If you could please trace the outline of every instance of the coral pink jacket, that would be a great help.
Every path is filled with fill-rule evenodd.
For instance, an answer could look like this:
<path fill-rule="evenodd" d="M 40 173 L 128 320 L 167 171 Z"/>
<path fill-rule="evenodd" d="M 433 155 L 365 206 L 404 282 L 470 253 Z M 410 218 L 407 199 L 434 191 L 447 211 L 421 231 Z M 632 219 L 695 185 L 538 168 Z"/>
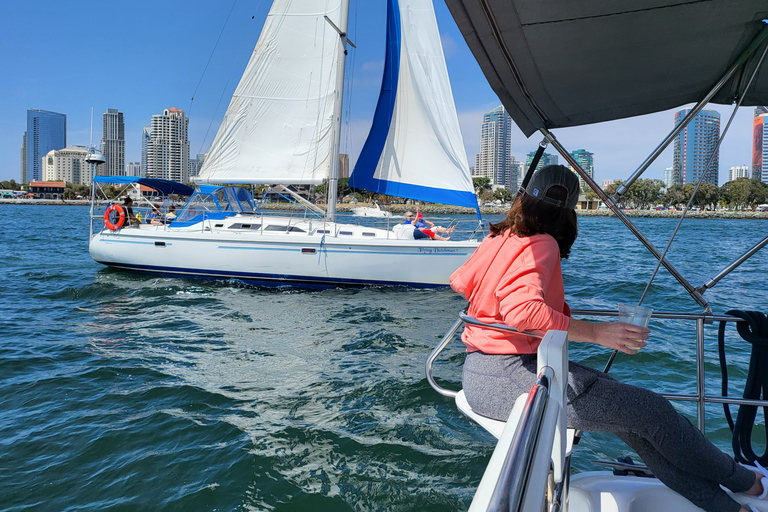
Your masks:
<path fill-rule="evenodd" d="M 570 317 L 570 309 L 565 301 L 559 249 L 556 240 L 551 235 L 543 234 L 526 237 L 520 237 L 507 231 L 501 235 L 486 238 L 467 262 L 450 276 L 451 287 L 457 292 L 462 293 L 471 304 L 468 311 L 469 315 L 485 323 L 503 323 L 521 331 L 544 332 L 551 329 L 567 331 Z M 491 354 L 535 354 L 541 339 L 467 324 L 461 337 L 469 352 L 478 350 Z"/>

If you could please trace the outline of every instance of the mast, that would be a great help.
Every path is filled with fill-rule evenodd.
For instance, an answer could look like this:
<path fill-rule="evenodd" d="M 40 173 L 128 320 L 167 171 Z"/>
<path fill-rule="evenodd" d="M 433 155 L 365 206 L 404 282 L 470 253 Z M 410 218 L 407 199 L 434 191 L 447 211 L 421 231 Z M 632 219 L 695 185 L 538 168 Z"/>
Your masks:
<path fill-rule="evenodd" d="M 340 37 L 338 67 L 336 78 L 336 101 L 334 107 L 332 130 L 332 145 L 330 155 L 331 160 L 330 164 L 328 184 L 326 219 L 332 222 L 335 221 L 338 179 L 338 168 L 341 134 L 341 121 L 343 102 L 343 92 L 345 73 L 345 63 L 347 51 L 347 37 L 349 6 L 349 0 L 341 0 L 340 27 L 336 27 L 326 16 L 326 21 L 338 32 Z"/>

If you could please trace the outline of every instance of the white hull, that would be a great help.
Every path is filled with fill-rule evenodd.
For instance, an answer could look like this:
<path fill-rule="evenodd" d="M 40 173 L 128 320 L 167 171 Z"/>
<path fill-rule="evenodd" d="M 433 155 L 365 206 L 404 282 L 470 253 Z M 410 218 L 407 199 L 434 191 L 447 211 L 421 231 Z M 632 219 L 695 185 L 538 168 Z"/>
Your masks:
<path fill-rule="evenodd" d="M 397 239 L 394 231 L 328 222 L 266 217 L 237 215 L 223 220 L 209 220 L 184 228 L 146 225 L 114 231 L 104 230 L 93 235 L 90 241 L 90 254 L 95 261 L 114 267 L 159 274 L 224 279 L 235 279 L 254 284 L 299 284 L 309 286 L 339 286 L 396 285 L 423 287 L 447 287 L 450 274 L 467 260 L 477 247 L 478 241 L 445 241 Z M 281 226 L 281 231 L 269 230 Z"/>

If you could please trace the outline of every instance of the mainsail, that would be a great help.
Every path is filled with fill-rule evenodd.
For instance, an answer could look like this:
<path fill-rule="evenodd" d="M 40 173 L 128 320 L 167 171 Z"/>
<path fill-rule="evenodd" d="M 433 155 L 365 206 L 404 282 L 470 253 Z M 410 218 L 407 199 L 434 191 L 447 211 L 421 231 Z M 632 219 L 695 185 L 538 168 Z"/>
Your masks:
<path fill-rule="evenodd" d="M 384 78 L 371 130 L 350 178 L 350 186 L 388 195 L 477 208 L 477 202 L 465 152 L 434 11 L 431 0 L 388 0 L 387 42 Z"/>
<path fill-rule="evenodd" d="M 340 27 L 341 4 L 348 0 L 275 0 L 250 60 L 234 94 L 221 125 L 196 181 L 200 183 L 305 184 L 319 184 L 328 176 L 331 163 L 332 131 L 340 42 L 339 34 L 331 24 Z"/>

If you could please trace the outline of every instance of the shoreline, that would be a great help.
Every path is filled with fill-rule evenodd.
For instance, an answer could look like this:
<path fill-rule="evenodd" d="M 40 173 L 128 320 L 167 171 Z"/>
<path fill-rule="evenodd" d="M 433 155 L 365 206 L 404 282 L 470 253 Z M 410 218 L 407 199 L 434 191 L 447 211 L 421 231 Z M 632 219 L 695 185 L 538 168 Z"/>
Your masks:
<path fill-rule="evenodd" d="M 768 219 L 768 212 L 719 210 L 721 211 L 690 211 L 686 214 L 686 218 L 719 219 Z M 91 200 L 55 200 L 33 199 L 0 199 L 0 205 L 9 204 L 34 206 L 38 205 L 57 206 L 90 206 Z M 471 215 L 475 213 L 474 209 L 463 207 L 425 204 L 427 205 L 419 205 L 420 212 L 429 215 L 459 215 L 464 214 Z M 673 211 L 665 210 L 624 210 L 628 218 L 680 218 L 682 210 Z M 576 210 L 578 216 L 591 217 L 616 217 L 610 210 Z M 383 205 L 383 209 L 399 215 L 411 210 L 415 210 L 415 205 L 403 204 Z M 286 203 L 268 203 L 264 209 L 273 210 L 300 210 L 301 208 L 295 205 Z M 505 215 L 509 209 L 502 207 L 480 207 L 481 215 Z M 338 204 L 336 210 L 340 212 L 348 212 L 362 204 Z"/>

